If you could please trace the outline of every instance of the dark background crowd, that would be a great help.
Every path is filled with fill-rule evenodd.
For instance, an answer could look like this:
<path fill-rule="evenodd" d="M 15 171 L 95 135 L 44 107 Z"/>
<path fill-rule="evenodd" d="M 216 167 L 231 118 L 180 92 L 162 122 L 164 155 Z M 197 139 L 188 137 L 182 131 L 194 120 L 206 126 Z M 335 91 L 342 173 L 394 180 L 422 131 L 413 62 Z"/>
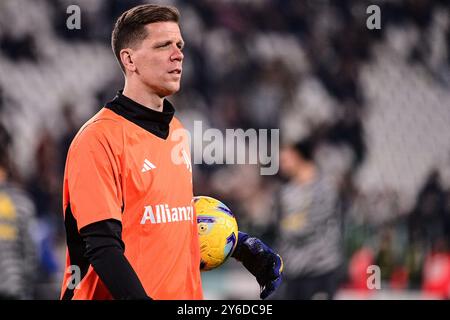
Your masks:
<path fill-rule="evenodd" d="M 311 145 L 309 160 L 333 188 L 333 215 L 337 222 L 339 234 L 332 245 L 340 254 L 339 272 L 332 274 L 338 287 L 333 298 L 366 298 L 389 297 L 450 298 L 450 6 L 448 1 L 414 0 L 357 1 L 299 0 L 182 0 L 166 2 L 180 9 L 182 33 L 186 43 L 182 88 L 171 100 L 186 127 L 192 130 L 194 121 L 202 121 L 204 128 L 280 129 L 281 149 L 306 141 Z M 12 138 L 8 146 L 10 179 L 27 191 L 35 206 L 35 225 L 30 229 L 37 253 L 32 298 L 57 299 L 62 272 L 65 244 L 61 203 L 62 179 L 66 152 L 78 128 L 123 86 L 123 77 L 110 48 L 110 33 L 115 20 L 124 10 L 146 1 L 66 0 L 7 0 L 0 3 L 0 120 Z M 216 165 L 198 164 L 194 166 L 194 194 L 214 196 L 227 204 L 236 214 L 241 229 L 260 237 L 273 246 L 280 247 L 284 238 L 276 208 L 282 186 L 288 186 L 293 177 L 282 173 L 289 159 L 281 157 L 281 173 L 271 176 L 262 176 L 257 165 Z M 236 265 L 231 263 L 204 276 L 206 296 L 210 298 L 252 298 L 248 290 L 233 292 L 222 279 L 239 278 L 243 284 L 253 281 Z M 367 289 L 367 267 L 371 265 L 379 266 L 381 273 L 381 292 Z M 81 10 L 81 29 L 71 29 L 66 26 L 69 5 L 78 5 Z M 380 29 L 368 29 L 366 22 L 370 15 L 366 10 L 372 3 L 380 7 Z"/>

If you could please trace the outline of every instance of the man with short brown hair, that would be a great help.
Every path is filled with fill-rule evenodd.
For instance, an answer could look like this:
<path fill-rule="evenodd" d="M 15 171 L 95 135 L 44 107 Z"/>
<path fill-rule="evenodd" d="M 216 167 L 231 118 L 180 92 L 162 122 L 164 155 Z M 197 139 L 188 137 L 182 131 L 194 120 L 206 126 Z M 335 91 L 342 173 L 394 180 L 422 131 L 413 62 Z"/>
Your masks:
<path fill-rule="evenodd" d="M 191 167 L 184 163 L 175 163 L 171 157 L 174 149 L 190 158 L 188 140 L 179 150 L 180 139 L 174 138 L 174 132 L 184 128 L 174 114 L 175 110 L 166 97 L 180 90 L 184 43 L 178 23 L 179 15 L 175 8 L 155 5 L 142 5 L 129 10 L 119 17 L 112 33 L 112 47 L 125 76 L 125 88 L 81 128 L 71 144 L 66 161 L 63 202 L 67 240 L 66 266 L 70 271 L 79 270 L 80 283 L 72 282 L 71 273 L 65 273 L 61 295 L 62 299 L 203 299 L 200 272 L 200 257 L 196 217 L 192 204 L 193 192 Z M 259 240 L 240 233 L 235 258 L 241 261 L 257 278 L 263 290 L 262 297 L 266 297 L 276 288 L 281 280 L 282 259 L 262 244 L 253 254 L 245 248 Z"/>

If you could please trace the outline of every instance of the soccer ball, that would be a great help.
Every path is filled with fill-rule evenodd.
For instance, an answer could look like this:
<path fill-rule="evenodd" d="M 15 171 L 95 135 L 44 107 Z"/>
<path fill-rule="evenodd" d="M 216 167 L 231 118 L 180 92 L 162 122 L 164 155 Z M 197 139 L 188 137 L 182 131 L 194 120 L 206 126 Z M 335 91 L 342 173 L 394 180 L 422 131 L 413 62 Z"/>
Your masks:
<path fill-rule="evenodd" d="M 198 196 L 194 198 L 194 206 L 196 211 L 201 259 L 200 270 L 207 271 L 216 268 L 225 262 L 233 252 L 237 244 L 238 234 L 238 227 L 236 219 L 230 209 L 224 204 L 218 200 L 207 196 Z"/>

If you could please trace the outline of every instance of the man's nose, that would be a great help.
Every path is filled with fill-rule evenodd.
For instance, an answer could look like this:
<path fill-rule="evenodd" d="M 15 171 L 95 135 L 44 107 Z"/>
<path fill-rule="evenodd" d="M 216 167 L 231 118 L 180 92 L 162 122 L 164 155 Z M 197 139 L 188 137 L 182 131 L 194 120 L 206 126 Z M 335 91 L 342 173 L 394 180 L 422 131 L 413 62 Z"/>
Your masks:
<path fill-rule="evenodd" d="M 171 60 L 174 61 L 179 61 L 181 62 L 183 60 L 184 56 L 181 50 L 177 47 L 176 46 L 171 56 Z"/>

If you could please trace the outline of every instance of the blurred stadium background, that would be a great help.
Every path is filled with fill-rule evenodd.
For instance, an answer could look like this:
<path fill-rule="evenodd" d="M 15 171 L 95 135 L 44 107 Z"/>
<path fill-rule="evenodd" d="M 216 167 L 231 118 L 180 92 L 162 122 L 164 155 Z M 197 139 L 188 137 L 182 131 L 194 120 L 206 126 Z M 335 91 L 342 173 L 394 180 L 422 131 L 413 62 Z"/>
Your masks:
<path fill-rule="evenodd" d="M 450 8 L 448 1 L 414 0 L 355 1 L 307 0 L 197 0 L 193 1 L 152 1 L 177 6 L 182 14 L 182 30 L 186 43 L 182 89 L 172 100 L 181 119 L 189 129 L 194 120 L 203 120 L 205 126 L 217 128 L 279 128 L 284 144 L 312 135 L 316 144 L 315 159 L 322 171 L 333 180 L 340 196 L 336 208 L 342 216 L 342 249 L 344 271 L 336 299 L 407 299 L 450 298 Z M 57 299 L 62 276 L 65 244 L 61 205 L 62 176 L 66 151 L 77 129 L 121 88 L 123 79 L 110 48 L 110 34 L 114 21 L 121 12 L 145 1 L 69 0 L 1 0 L 0 5 L 0 120 L 13 136 L 12 157 L 15 166 L 14 180 L 27 190 L 35 206 L 35 223 L 31 231 L 37 254 L 28 298 Z M 268 232 L 275 216 L 272 211 L 275 191 L 284 181 L 278 176 L 261 176 L 256 165 L 196 165 L 194 169 L 195 194 L 217 197 L 236 212 L 241 229 L 273 243 L 278 235 Z M 259 287 L 253 277 L 236 262 L 230 260 L 220 269 L 203 274 L 205 295 L 209 299 L 257 299 Z M 380 266 L 382 282 L 381 290 L 367 290 L 365 266 L 372 264 Z M 375 3 L 381 7 L 381 30 L 366 29 L 366 7 Z M 81 30 L 68 30 L 66 8 L 73 3 L 81 7 Z"/>

